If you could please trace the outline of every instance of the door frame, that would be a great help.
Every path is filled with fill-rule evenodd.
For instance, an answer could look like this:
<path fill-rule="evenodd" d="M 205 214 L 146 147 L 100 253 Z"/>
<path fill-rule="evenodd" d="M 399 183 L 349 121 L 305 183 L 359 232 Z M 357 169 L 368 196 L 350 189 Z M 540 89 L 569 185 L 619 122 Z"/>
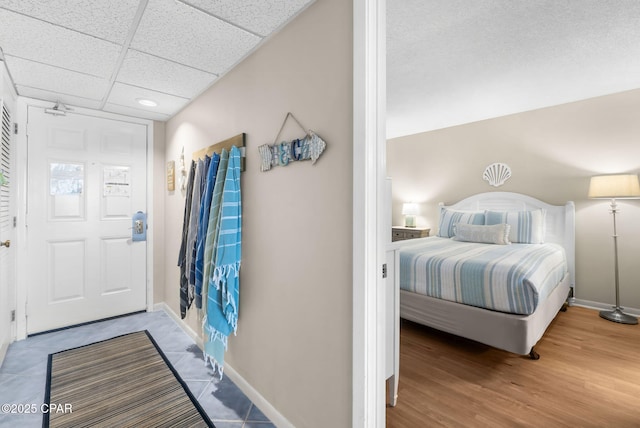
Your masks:
<path fill-rule="evenodd" d="M 8 70 L 0 52 L 0 105 L 3 104 L 7 107 L 11 114 L 12 123 L 15 123 L 17 114 L 17 94 L 11 80 Z M 5 320 L 11 320 L 11 311 L 15 310 L 17 287 L 15 283 L 16 273 L 16 254 L 15 249 L 16 229 L 12 228 L 10 234 L 6 236 L 0 236 L 2 240 L 8 239 L 12 242 L 11 250 L 7 248 L 1 250 L 4 251 L 13 251 L 13 257 L 9 276 L 14 279 L 14 283 L 8 283 L 0 284 L 3 288 L 9 301 L 5 302 L 5 307 L 9 309 L 8 314 L 0 310 L 0 316 L 5 317 Z M 10 158 L 11 177 L 9 184 L 9 215 L 12 217 L 16 215 L 16 176 L 16 158 L 17 142 L 13 132 L 10 138 L 11 141 L 10 146 L 11 151 Z M 0 365 L 1 365 L 8 349 L 8 345 L 15 340 L 16 334 L 16 321 L 8 321 L 8 331 L 4 332 L 0 332 Z M 6 343 L 2 337 L 5 333 L 9 334 Z"/>
<path fill-rule="evenodd" d="M 28 107 L 47 108 L 52 108 L 54 103 L 23 97 L 18 97 L 16 108 L 15 121 L 18 125 L 18 133 L 16 137 L 16 166 L 15 170 L 16 184 L 17 223 L 16 236 L 16 305 L 16 340 L 27 338 L 27 290 L 28 284 L 26 272 L 29 268 L 27 254 L 27 212 L 28 172 L 27 127 Z M 147 312 L 153 310 L 153 303 L 154 217 L 153 212 L 154 184 L 153 177 L 154 129 L 152 120 L 142 119 L 89 109 L 74 106 L 71 114 L 123 121 L 144 125 L 147 130 L 147 147 L 146 174 L 147 184 L 146 207 L 147 215 L 146 288 L 146 306 Z"/>
<path fill-rule="evenodd" d="M 386 0 L 353 0 L 353 224 L 353 308 L 352 345 L 352 424 L 354 428 L 385 428 L 385 282 L 382 275 L 382 266 L 385 261 L 385 235 L 391 232 L 385 229 L 386 141 Z"/>

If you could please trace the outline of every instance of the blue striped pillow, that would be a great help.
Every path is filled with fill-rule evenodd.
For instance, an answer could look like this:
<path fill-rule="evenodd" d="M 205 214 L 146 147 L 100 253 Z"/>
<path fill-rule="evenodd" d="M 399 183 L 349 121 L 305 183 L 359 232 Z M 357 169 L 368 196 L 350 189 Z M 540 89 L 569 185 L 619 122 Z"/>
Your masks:
<path fill-rule="evenodd" d="M 483 225 L 485 224 L 485 216 L 484 211 L 462 211 L 442 208 L 440 214 L 440 222 L 437 236 L 447 238 L 455 237 L 455 224 L 460 223 L 466 224 Z"/>
<path fill-rule="evenodd" d="M 546 213 L 544 209 L 524 211 L 485 211 L 485 225 L 491 225 L 505 223 L 510 225 L 510 229 L 509 240 L 513 243 L 539 244 L 544 243 L 545 227 L 545 215 Z"/>

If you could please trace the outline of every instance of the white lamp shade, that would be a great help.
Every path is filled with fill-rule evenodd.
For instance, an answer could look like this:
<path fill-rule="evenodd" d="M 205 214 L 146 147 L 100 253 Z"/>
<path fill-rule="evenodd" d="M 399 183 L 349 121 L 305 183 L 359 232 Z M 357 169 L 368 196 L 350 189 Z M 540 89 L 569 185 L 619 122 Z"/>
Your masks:
<path fill-rule="evenodd" d="M 588 197 L 598 199 L 627 199 L 640 198 L 640 185 L 637 174 L 618 174 L 614 175 L 607 175 L 595 176 L 591 178 Z"/>
<path fill-rule="evenodd" d="M 402 209 L 402 214 L 405 215 L 414 215 L 412 216 L 418 215 L 419 211 L 418 208 L 418 204 L 414 203 L 404 203 Z"/>

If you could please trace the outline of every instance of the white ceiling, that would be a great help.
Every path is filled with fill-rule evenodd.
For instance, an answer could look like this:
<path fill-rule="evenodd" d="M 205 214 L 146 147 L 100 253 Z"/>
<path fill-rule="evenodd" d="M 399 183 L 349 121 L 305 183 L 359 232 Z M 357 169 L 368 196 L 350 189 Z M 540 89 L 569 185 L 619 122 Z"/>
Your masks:
<path fill-rule="evenodd" d="M 640 0 L 387 0 L 387 136 L 392 138 L 564 103 L 632 89 L 640 88 Z"/>
<path fill-rule="evenodd" d="M 387 76 L 387 136 L 392 138 L 640 87 L 640 0 L 387 0 Z M 315 0 L 0 0 L 0 47 L 19 95 L 157 120 L 168 119 L 259 46 L 271 34 L 281 28 Z M 135 101 L 141 97 L 157 101 L 158 107 L 143 107 Z"/>
<path fill-rule="evenodd" d="M 168 119 L 253 51 L 270 35 L 282 27 L 315 0 L 47 0 L 0 0 L 0 45 L 6 64 L 19 95 L 75 106 L 84 107 L 162 121 Z M 145 107 L 136 102 L 140 97 L 158 102 L 157 107 Z"/>

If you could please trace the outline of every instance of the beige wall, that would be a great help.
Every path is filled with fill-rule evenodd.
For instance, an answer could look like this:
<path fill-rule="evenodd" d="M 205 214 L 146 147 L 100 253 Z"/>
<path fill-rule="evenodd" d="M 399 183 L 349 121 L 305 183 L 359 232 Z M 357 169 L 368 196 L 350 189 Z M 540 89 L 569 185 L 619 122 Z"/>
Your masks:
<path fill-rule="evenodd" d="M 576 297 L 582 300 L 611 304 L 614 300 L 612 220 L 608 210 L 608 201 L 588 200 L 587 195 L 590 176 L 605 173 L 640 172 L 640 89 L 607 96 L 390 140 L 387 145 L 387 174 L 393 178 L 393 224 L 402 224 L 401 202 L 418 201 L 422 210 L 417 225 L 429 225 L 434 233 L 437 228 L 437 202 L 453 203 L 476 192 L 507 191 L 529 194 L 551 204 L 562 204 L 569 199 L 576 203 Z M 620 263 L 620 304 L 629 308 L 640 308 L 640 200 L 618 201 L 621 208 L 618 220 Z M 481 178 L 485 167 L 494 162 L 503 162 L 511 166 L 512 176 L 502 187 L 494 188 Z"/>
<path fill-rule="evenodd" d="M 183 146 L 187 158 L 194 151 L 243 132 L 247 135 L 246 171 L 242 174 L 243 228 L 243 248 L 238 335 L 230 337 L 226 361 L 287 419 L 298 427 L 345 427 L 351 425 L 352 226 L 352 3 L 344 0 L 319 0 L 295 20 L 166 124 L 166 160 L 177 160 Z M 259 145 L 273 142 L 287 112 L 291 112 L 307 127 L 311 128 L 327 142 L 327 149 L 314 166 L 308 160 L 260 173 Z M 180 242 L 184 196 L 177 191 L 167 193 L 165 199 L 165 300 L 172 310 L 179 314 L 179 271 L 176 265 Z M 279 140 L 303 136 L 302 132 L 291 120 Z M 192 329 L 200 332 L 200 324 L 192 310 L 186 319 Z"/>
<path fill-rule="evenodd" d="M 165 122 L 153 122 L 153 129 L 154 148 L 153 159 L 153 173 L 154 191 L 152 213 L 153 240 L 154 244 L 153 269 L 153 303 L 159 303 L 164 301 L 165 275 L 165 215 L 164 211 L 165 203 L 164 199 L 167 192 L 166 177 L 165 148 Z"/>

